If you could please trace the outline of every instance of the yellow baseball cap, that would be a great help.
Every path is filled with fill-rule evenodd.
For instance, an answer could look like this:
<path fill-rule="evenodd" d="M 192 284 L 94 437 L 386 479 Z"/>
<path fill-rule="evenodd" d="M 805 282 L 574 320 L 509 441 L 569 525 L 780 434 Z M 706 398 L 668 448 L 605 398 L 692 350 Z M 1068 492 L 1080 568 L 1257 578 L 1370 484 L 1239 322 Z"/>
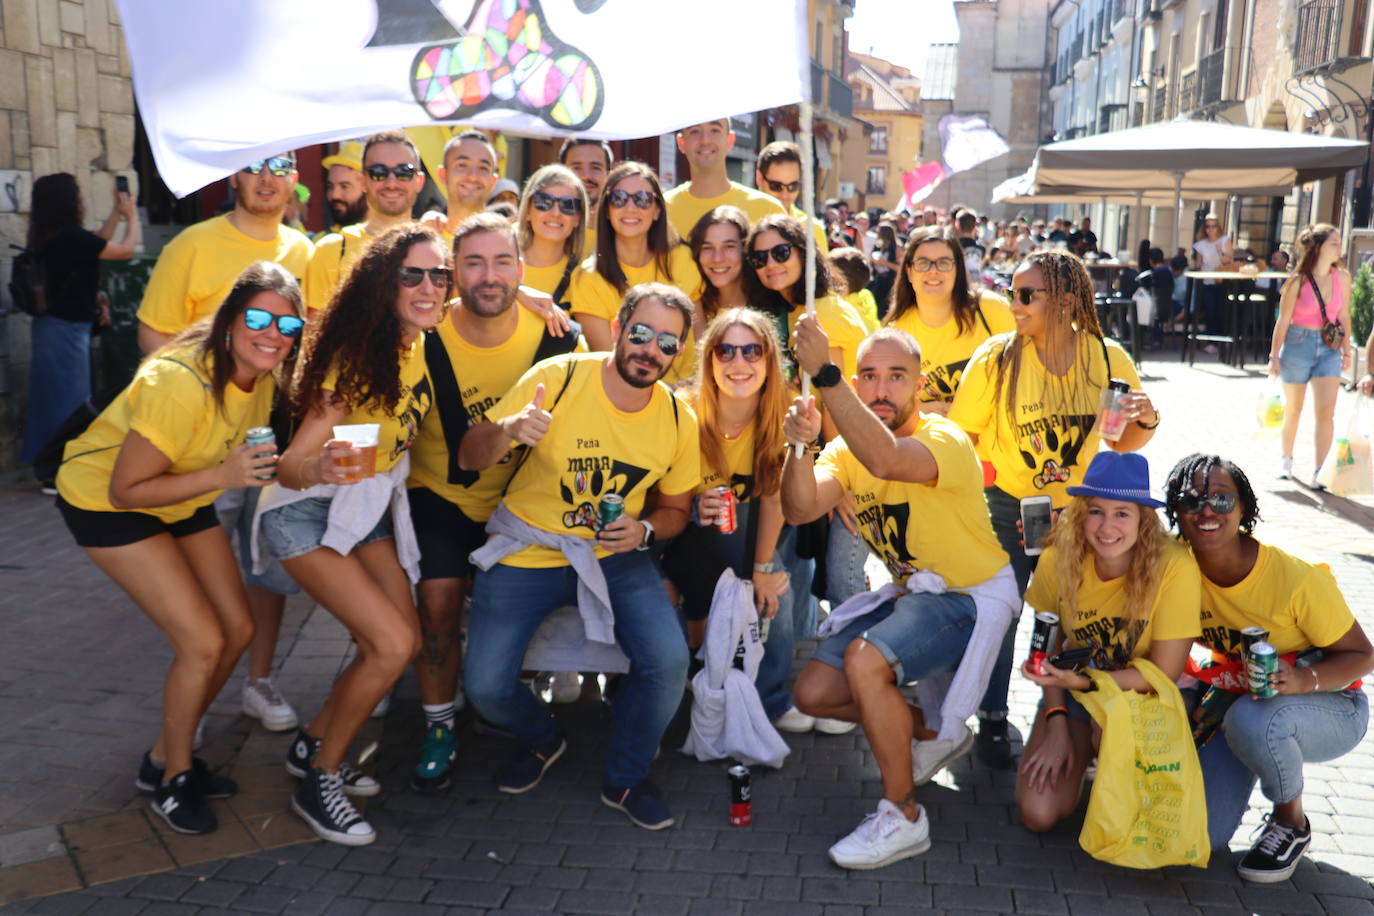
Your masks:
<path fill-rule="evenodd" d="M 358 171 L 362 171 L 363 144 L 355 139 L 340 144 L 338 151 L 322 160 L 322 165 L 326 170 L 335 165 L 341 165 Z"/>

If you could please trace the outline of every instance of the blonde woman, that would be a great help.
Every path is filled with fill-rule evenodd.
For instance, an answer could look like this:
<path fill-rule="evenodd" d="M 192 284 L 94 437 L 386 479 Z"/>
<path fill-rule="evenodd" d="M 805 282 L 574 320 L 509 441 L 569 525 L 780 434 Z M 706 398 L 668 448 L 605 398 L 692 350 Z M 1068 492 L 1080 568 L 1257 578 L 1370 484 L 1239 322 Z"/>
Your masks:
<path fill-rule="evenodd" d="M 574 173 L 563 165 L 551 164 L 538 169 L 527 181 L 520 202 L 516 223 L 518 240 L 524 268 L 522 284 L 552 296 L 555 302 L 565 307 L 570 300 L 571 275 L 582 258 L 583 227 L 588 207 L 585 189 Z"/>

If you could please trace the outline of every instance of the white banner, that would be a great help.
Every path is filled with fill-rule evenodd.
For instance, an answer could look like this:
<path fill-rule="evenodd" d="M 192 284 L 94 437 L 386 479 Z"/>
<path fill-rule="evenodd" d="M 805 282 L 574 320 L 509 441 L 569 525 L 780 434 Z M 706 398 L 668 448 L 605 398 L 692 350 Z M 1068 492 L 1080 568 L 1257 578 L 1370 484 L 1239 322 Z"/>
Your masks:
<path fill-rule="evenodd" d="M 943 157 L 946 168 L 946 176 L 967 170 L 1010 151 L 1010 145 L 982 116 L 949 114 L 941 118 L 939 126 L 943 149 Z"/>
<path fill-rule="evenodd" d="M 651 137 L 710 119 L 799 102 L 810 89 L 804 0 L 558 0 L 116 0 L 132 57 L 135 92 L 161 177 L 181 197 L 257 159 L 301 146 L 421 123 L 465 123 L 533 136 L 578 134 L 607 139 Z"/>

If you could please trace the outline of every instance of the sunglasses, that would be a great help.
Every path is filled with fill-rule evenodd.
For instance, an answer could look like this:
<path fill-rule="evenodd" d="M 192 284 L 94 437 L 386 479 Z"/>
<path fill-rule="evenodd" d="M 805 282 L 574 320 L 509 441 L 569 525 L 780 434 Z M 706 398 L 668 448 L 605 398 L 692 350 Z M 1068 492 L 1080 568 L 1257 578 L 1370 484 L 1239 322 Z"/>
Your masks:
<path fill-rule="evenodd" d="M 400 180 L 405 181 L 413 179 L 417 173 L 417 167 L 412 163 L 404 163 L 393 166 L 376 163 L 364 167 L 364 171 L 371 180 L 378 182 L 385 181 L 389 174 Z"/>
<path fill-rule="evenodd" d="M 801 181 L 785 182 L 779 182 L 768 179 L 764 179 L 772 192 L 777 193 L 785 192 L 788 193 L 796 193 L 801 188 Z"/>
<path fill-rule="evenodd" d="M 652 192 L 643 190 L 636 191 L 632 193 L 618 188 L 609 192 L 607 198 L 612 208 L 620 209 L 626 207 L 632 200 L 636 208 L 643 210 L 650 209 L 656 201 L 655 196 Z"/>
<path fill-rule="evenodd" d="M 753 363 L 759 361 L 763 354 L 763 346 L 759 343 L 751 343 L 740 345 L 725 343 L 717 343 L 713 349 L 714 355 L 720 362 L 727 363 L 733 361 L 738 353 L 746 362 Z"/>
<path fill-rule="evenodd" d="M 294 162 L 286 157 L 272 157 L 250 163 L 242 168 L 242 172 L 252 175 L 259 175 L 265 167 L 274 177 L 284 177 L 290 174 L 295 168 Z"/>
<path fill-rule="evenodd" d="M 784 242 L 767 249 L 752 250 L 747 255 L 748 262 L 756 271 L 763 268 L 767 265 L 770 255 L 775 263 L 785 263 L 791 256 L 794 246 L 789 242 Z"/>
<path fill-rule="evenodd" d="M 1183 514 L 1199 514 L 1204 507 L 1210 507 L 1216 515 L 1227 515 L 1234 510 L 1237 504 L 1237 498 L 1235 494 L 1225 493 L 1216 493 L 1206 496 L 1202 496 L 1195 493 L 1184 493 L 1179 496 L 1177 502 L 1177 510 Z"/>
<path fill-rule="evenodd" d="M 255 308 L 246 308 L 243 312 L 244 325 L 250 330 L 259 331 L 266 329 L 275 322 L 278 333 L 282 336 L 288 338 L 296 338 L 300 336 L 305 322 L 302 318 L 294 315 L 276 315 L 266 310 Z"/>
<path fill-rule="evenodd" d="M 452 271 L 446 267 L 439 267 L 427 269 L 411 266 L 400 266 L 397 272 L 398 280 L 403 287 L 410 288 L 418 287 L 427 274 L 433 287 L 447 289 L 451 283 Z"/>
<path fill-rule="evenodd" d="M 656 340 L 658 349 L 665 355 L 674 356 L 680 351 L 681 341 L 677 336 L 667 332 L 657 332 L 646 324 L 636 323 L 629 327 L 626 336 L 629 342 L 637 346 L 641 346 Z"/>
<path fill-rule="evenodd" d="M 530 198 L 531 205 L 534 209 L 543 212 L 550 211 L 556 206 L 561 213 L 567 215 L 578 215 L 582 209 L 582 200 L 578 197 L 560 197 L 541 191 L 534 191 Z"/>
<path fill-rule="evenodd" d="M 1033 297 L 1036 293 L 1045 292 L 1048 290 L 1026 287 L 1011 290 L 1014 296 L 1021 304 L 1029 306 Z"/>
<path fill-rule="evenodd" d="M 922 257 L 914 258 L 909 262 L 909 266 L 918 272 L 927 272 L 933 269 L 939 272 L 944 273 L 953 271 L 956 265 L 955 259 L 949 256 L 945 256 L 933 260 Z"/>

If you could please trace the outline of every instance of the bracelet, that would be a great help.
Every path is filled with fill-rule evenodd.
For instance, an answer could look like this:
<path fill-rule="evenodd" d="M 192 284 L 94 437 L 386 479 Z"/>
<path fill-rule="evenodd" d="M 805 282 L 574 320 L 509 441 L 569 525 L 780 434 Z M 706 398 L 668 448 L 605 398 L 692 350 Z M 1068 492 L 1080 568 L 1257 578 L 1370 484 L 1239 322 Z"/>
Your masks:
<path fill-rule="evenodd" d="M 819 454 L 822 450 L 822 446 L 816 442 L 802 444 L 802 453 L 814 456 Z"/>
<path fill-rule="evenodd" d="M 1154 430 L 1159 426 L 1162 416 L 1159 410 L 1155 409 L 1156 416 L 1153 424 L 1147 425 L 1142 422 L 1138 419 L 1134 422 L 1141 428 L 1147 430 Z"/>
<path fill-rule="evenodd" d="M 758 573 L 771 574 L 777 572 L 776 558 L 765 563 L 759 563 L 755 562 L 753 565 L 753 570 Z"/>
<path fill-rule="evenodd" d="M 1313 677 L 1313 687 L 1312 692 L 1315 693 L 1320 691 L 1319 682 L 1319 677 L 1314 666 L 1309 666 L 1308 670 L 1310 671 Z"/>
<path fill-rule="evenodd" d="M 1047 709 L 1043 714 L 1043 718 L 1047 721 L 1054 716 L 1061 715 L 1068 716 L 1068 711 L 1067 707 L 1061 705 Z"/>

